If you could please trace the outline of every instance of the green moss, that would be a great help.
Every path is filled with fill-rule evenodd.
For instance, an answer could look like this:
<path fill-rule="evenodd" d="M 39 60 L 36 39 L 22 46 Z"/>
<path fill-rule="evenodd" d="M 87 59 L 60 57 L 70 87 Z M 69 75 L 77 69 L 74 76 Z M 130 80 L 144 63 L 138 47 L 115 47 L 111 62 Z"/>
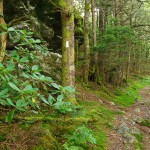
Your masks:
<path fill-rule="evenodd" d="M 96 150 L 105 150 L 106 148 L 106 142 L 107 144 L 106 140 L 107 142 L 106 135 L 102 130 L 98 129 L 97 128 L 97 132 L 95 132 L 95 137 L 97 141 L 97 145 L 96 143 L 97 146 L 93 149 Z"/>
<path fill-rule="evenodd" d="M 111 124 L 114 117 L 114 113 L 110 110 L 105 107 L 100 105 L 100 103 L 91 101 L 85 102 L 81 101 L 79 102 L 83 107 L 82 111 L 81 109 L 79 115 L 82 115 L 82 117 L 89 118 L 90 118 L 89 122 L 87 122 L 87 124 L 92 130 L 96 139 L 97 143 L 94 149 L 95 150 L 104 150 L 106 146 L 107 141 L 106 136 L 106 134 L 102 131 L 107 129 L 112 128 L 112 124 Z"/>
<path fill-rule="evenodd" d="M 145 126 L 150 128 L 150 121 L 148 120 L 142 120 L 144 121 L 140 122 L 140 125 Z"/>
<path fill-rule="evenodd" d="M 6 139 L 6 134 L 2 133 L 0 133 L 0 142 L 7 140 Z"/>
<path fill-rule="evenodd" d="M 57 141 L 54 137 L 50 131 L 51 130 L 44 128 L 46 129 L 42 128 L 44 129 L 40 129 L 40 133 L 38 130 L 39 134 L 38 132 L 39 138 L 39 142 L 38 142 L 39 144 L 32 147 L 32 150 L 60 150 L 60 147 Z"/>
<path fill-rule="evenodd" d="M 59 6 L 65 8 L 66 6 L 66 2 L 63 0 L 59 0 Z"/>
<path fill-rule="evenodd" d="M 139 90 L 150 83 L 150 77 L 146 77 L 144 78 L 134 78 L 130 80 L 129 79 L 129 83 L 128 87 L 120 89 L 119 89 L 114 92 L 115 96 L 113 100 L 115 103 L 116 104 L 122 106 L 127 107 L 131 105 L 135 102 L 135 99 L 139 99 L 138 100 L 141 98 L 139 94 Z"/>
<path fill-rule="evenodd" d="M 134 135 L 136 138 L 138 142 L 136 143 L 134 143 L 134 148 L 137 150 L 144 150 L 143 139 L 143 135 L 141 134 L 134 134 Z"/>

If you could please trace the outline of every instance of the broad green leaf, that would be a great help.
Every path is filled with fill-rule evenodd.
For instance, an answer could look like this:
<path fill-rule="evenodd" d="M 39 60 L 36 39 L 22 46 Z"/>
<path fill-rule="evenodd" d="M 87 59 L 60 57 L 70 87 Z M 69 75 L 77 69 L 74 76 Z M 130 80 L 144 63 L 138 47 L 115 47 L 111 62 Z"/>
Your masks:
<path fill-rule="evenodd" d="M 1 32 L 0 35 L 4 35 L 8 33 L 6 32 Z"/>
<path fill-rule="evenodd" d="M 15 106 L 11 100 L 12 99 L 7 98 L 7 101 L 10 106 L 14 106 L 15 108 Z"/>
<path fill-rule="evenodd" d="M 49 105 L 49 102 L 42 96 L 41 98 L 43 102 Z"/>
<path fill-rule="evenodd" d="M 11 122 L 14 116 L 15 110 L 11 110 L 7 116 L 6 118 L 6 122 Z"/>
<path fill-rule="evenodd" d="M 40 41 L 42 40 L 38 39 L 37 40 L 36 39 L 34 43 L 38 43 L 37 44 L 42 42 Z"/>
<path fill-rule="evenodd" d="M 33 67 L 32 65 L 32 71 L 35 71 L 39 69 L 39 66 L 38 65 L 34 65 Z"/>
<path fill-rule="evenodd" d="M 6 68 L 8 71 L 12 71 L 15 70 L 15 65 L 14 64 L 10 64 L 6 66 L 8 67 Z"/>
<path fill-rule="evenodd" d="M 55 88 L 58 89 L 60 89 L 60 87 L 55 83 L 50 84 Z"/>
<path fill-rule="evenodd" d="M 8 91 L 8 89 L 5 89 L 0 92 L 0 96 L 1 96 L 5 95 Z"/>
<path fill-rule="evenodd" d="M 31 77 L 27 74 L 23 72 L 22 75 L 22 76 L 26 78 L 30 78 Z"/>
<path fill-rule="evenodd" d="M 31 110 L 31 112 L 35 114 L 39 114 L 39 112 L 34 110 Z"/>
<path fill-rule="evenodd" d="M 21 107 L 26 107 L 29 103 L 30 102 L 26 102 L 22 99 L 23 100 L 18 100 L 16 103 L 16 105 L 17 109 L 21 111 L 26 111 Z"/>
<path fill-rule="evenodd" d="M 20 90 L 16 85 L 11 82 L 8 82 L 8 83 L 10 86 L 11 87 L 15 90 L 19 92 L 20 92 Z"/>
<path fill-rule="evenodd" d="M 65 90 L 71 93 L 74 92 L 75 92 L 75 88 L 74 88 L 70 86 L 65 86 L 64 89 Z"/>
<path fill-rule="evenodd" d="M 28 60 L 28 58 L 26 57 L 24 57 L 20 59 L 19 62 L 26 63 Z"/>
<path fill-rule="evenodd" d="M 27 32 L 27 35 L 33 35 L 33 32 Z"/>
<path fill-rule="evenodd" d="M 49 94 L 48 99 L 49 104 L 52 105 L 55 100 L 55 98 Z"/>
<path fill-rule="evenodd" d="M 32 85 L 30 83 L 28 86 L 27 84 L 23 90 L 24 91 L 33 91 Z"/>
<path fill-rule="evenodd" d="M 59 102 L 61 102 L 64 97 L 64 94 L 60 94 L 62 95 L 58 95 L 57 100 Z"/>
<path fill-rule="evenodd" d="M 16 107 L 20 107 L 22 103 L 22 100 L 18 100 L 16 103 Z"/>
<path fill-rule="evenodd" d="M 14 31 L 16 30 L 12 27 L 9 27 L 8 30 L 10 32 Z"/>

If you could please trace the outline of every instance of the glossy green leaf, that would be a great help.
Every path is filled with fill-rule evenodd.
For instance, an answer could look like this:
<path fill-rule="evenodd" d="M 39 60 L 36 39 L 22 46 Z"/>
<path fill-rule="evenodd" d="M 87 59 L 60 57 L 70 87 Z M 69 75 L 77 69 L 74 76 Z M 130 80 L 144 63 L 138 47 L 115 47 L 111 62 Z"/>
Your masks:
<path fill-rule="evenodd" d="M 57 100 L 59 102 L 61 102 L 63 99 L 64 98 L 64 94 L 60 94 L 62 95 L 58 95 Z"/>
<path fill-rule="evenodd" d="M 15 108 L 15 106 L 11 100 L 12 99 L 7 98 L 7 101 L 10 106 L 14 106 Z"/>
<path fill-rule="evenodd" d="M 11 110 L 7 116 L 6 117 L 6 122 L 11 122 L 14 116 L 15 110 Z"/>
<path fill-rule="evenodd" d="M 47 104 L 49 105 L 49 102 L 43 97 L 41 97 L 42 101 Z"/>
<path fill-rule="evenodd" d="M 19 92 L 20 92 L 20 90 L 16 85 L 11 82 L 8 82 L 8 83 L 10 86 L 11 87 L 15 90 Z"/>

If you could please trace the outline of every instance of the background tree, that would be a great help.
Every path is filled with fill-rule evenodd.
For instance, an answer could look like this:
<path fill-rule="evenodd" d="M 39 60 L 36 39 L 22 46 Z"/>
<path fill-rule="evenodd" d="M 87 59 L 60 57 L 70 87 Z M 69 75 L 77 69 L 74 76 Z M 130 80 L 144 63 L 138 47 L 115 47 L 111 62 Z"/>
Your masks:
<path fill-rule="evenodd" d="M 83 80 L 86 84 L 88 81 L 89 72 L 90 58 L 90 53 L 89 38 L 89 23 L 90 7 L 90 0 L 85 0 L 85 6 L 84 21 L 84 61 L 83 76 Z"/>
<path fill-rule="evenodd" d="M 1 32 L 0 39 L 0 62 L 2 62 L 4 58 L 4 53 L 6 46 L 6 34 L 3 33 L 5 30 L 6 29 L 5 26 L 6 25 L 4 20 L 3 7 L 3 0 L 0 0 L 0 34 Z"/>

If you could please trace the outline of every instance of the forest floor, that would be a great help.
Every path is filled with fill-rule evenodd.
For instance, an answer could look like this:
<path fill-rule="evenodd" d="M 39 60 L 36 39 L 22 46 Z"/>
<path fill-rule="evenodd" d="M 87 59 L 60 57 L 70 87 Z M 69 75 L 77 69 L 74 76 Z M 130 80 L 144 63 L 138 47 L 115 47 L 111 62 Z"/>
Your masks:
<path fill-rule="evenodd" d="M 107 136 L 109 140 L 107 141 L 110 141 L 109 144 L 108 150 L 137 150 L 139 149 L 150 150 L 150 105 L 150 87 L 148 86 L 139 91 L 142 98 L 142 100 L 138 101 L 135 102 L 132 106 L 128 108 L 123 110 L 124 115 L 118 115 L 116 116 L 113 124 L 114 126 L 113 130 L 110 130 L 110 131 Z"/>
<path fill-rule="evenodd" d="M 91 101 L 98 102 L 103 106 L 109 110 L 111 111 L 114 116 L 114 120 L 113 121 L 109 120 L 107 120 L 107 125 L 109 125 L 107 128 L 100 126 L 106 135 L 106 140 L 103 148 L 97 149 L 100 150 L 106 149 L 109 150 L 150 150 L 150 86 L 145 86 L 147 87 L 142 86 L 145 88 L 140 89 L 136 89 L 138 94 L 136 95 L 138 98 L 133 103 L 128 106 L 124 107 L 121 106 L 123 105 L 117 105 L 113 102 L 109 100 L 106 99 L 108 98 L 100 98 L 102 97 L 96 94 L 96 89 L 94 92 L 94 89 L 89 91 L 80 90 L 79 92 L 82 93 L 79 98 L 85 101 L 87 100 Z M 129 88 L 129 93 L 133 90 Z M 131 97 L 135 97 L 131 93 Z M 124 99 L 124 101 L 129 101 L 126 99 Z"/>
<path fill-rule="evenodd" d="M 53 110 L 49 110 L 48 114 L 43 114 L 47 117 L 43 118 L 40 114 L 33 114 L 31 117 L 27 114 L 19 114 L 15 117 L 26 117 L 30 120 L 14 120 L 10 123 L 6 123 L 0 120 L 0 150 L 46 150 L 60 150 L 64 149 L 63 146 L 66 141 L 66 137 L 72 135 L 76 131 L 78 126 L 84 125 L 90 129 L 92 133 L 96 140 L 96 144 L 92 144 L 86 143 L 82 147 L 82 149 L 87 150 L 150 150 L 150 85 L 150 77 L 143 77 L 141 78 L 134 78 L 128 82 L 128 86 L 123 87 L 115 89 L 113 88 L 107 89 L 98 85 L 93 83 L 89 83 L 89 85 L 84 85 L 78 82 L 76 87 L 77 91 L 77 98 L 79 106 L 75 112 L 69 113 L 65 115 L 60 114 Z M 79 145 L 72 145 L 75 146 L 81 146 Z"/>

